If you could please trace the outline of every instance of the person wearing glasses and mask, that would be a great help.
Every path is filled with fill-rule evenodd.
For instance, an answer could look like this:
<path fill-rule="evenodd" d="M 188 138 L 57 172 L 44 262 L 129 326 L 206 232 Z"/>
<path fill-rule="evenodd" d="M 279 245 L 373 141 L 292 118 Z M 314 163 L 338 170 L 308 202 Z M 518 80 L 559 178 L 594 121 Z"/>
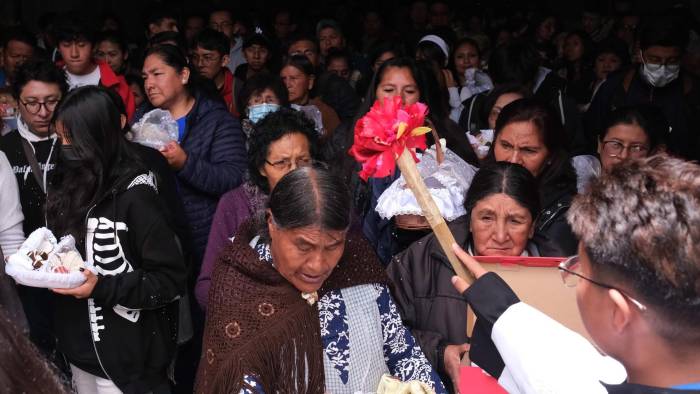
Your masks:
<path fill-rule="evenodd" d="M 264 211 L 270 192 L 284 175 L 296 168 L 310 165 L 317 156 L 318 134 L 315 130 L 315 125 L 301 112 L 286 108 L 281 108 L 275 112 L 270 113 L 257 123 L 248 141 L 249 169 L 249 180 L 221 197 L 214 215 L 201 270 L 195 288 L 196 298 L 202 308 L 206 310 L 215 263 L 222 250 L 231 243 L 231 239 L 240 225 L 252 216 Z"/>
<path fill-rule="evenodd" d="M 44 206 L 46 199 L 46 189 L 54 169 L 60 144 L 50 126 L 54 110 L 68 88 L 65 73 L 48 60 L 31 60 L 21 65 L 17 70 L 13 87 L 13 95 L 18 104 L 18 114 L 17 128 L 0 138 L 0 148 L 8 158 L 19 187 L 19 197 L 24 217 L 23 228 L 25 236 L 45 224 Z M 47 355 L 52 355 L 55 345 L 51 330 L 49 305 L 50 293 L 45 289 L 22 286 L 18 286 L 18 292 L 23 303 L 30 327 L 30 337 L 37 347 Z"/>
<path fill-rule="evenodd" d="M 517 296 L 497 274 L 487 272 L 471 257 L 455 246 L 458 256 L 478 279 L 471 285 L 453 276 L 453 284 L 475 311 L 477 318 L 475 330 L 484 334 L 472 337 L 470 359 L 488 371 L 509 393 L 700 393 L 700 287 L 700 233 L 693 230 L 700 226 L 700 194 L 700 165 L 661 154 L 620 164 L 593 181 L 585 194 L 577 196 L 569 211 L 568 219 L 580 241 L 577 254 L 560 264 L 560 270 L 565 285 L 575 288 L 577 302 L 583 323 L 592 339 L 592 343 L 519 300 Z M 498 352 L 478 352 L 477 348 L 494 349 Z"/>
<path fill-rule="evenodd" d="M 652 20 L 641 29 L 639 36 L 639 53 L 640 63 L 626 71 L 609 75 L 606 81 L 601 85 L 590 106 L 586 115 L 586 130 L 591 135 L 597 134 L 602 130 L 607 115 L 615 109 L 624 106 L 648 103 L 660 107 L 672 129 L 668 142 L 669 152 L 687 159 L 700 159 L 700 136 L 695 129 L 700 111 L 700 90 L 692 77 L 681 72 L 680 63 L 688 36 L 677 20 L 661 16 Z"/>
<path fill-rule="evenodd" d="M 598 149 L 602 170 L 608 172 L 616 165 L 629 159 L 643 158 L 665 150 L 669 127 L 661 110 L 653 105 L 638 105 L 620 108 L 611 113 L 606 122 L 605 128 L 599 137 Z"/>

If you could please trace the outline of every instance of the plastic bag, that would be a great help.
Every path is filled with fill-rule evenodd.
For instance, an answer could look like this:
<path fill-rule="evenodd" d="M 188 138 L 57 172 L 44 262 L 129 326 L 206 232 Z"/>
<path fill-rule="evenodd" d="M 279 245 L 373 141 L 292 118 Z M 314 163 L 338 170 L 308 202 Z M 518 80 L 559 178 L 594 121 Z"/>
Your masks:
<path fill-rule="evenodd" d="M 132 141 L 155 149 L 159 150 L 166 146 L 169 142 L 178 140 L 179 133 L 177 121 L 173 119 L 169 111 L 159 109 L 155 109 L 145 114 L 137 123 L 132 126 Z"/>
<path fill-rule="evenodd" d="M 16 253 L 8 257 L 5 269 L 7 274 L 12 277 L 17 283 L 32 287 L 51 288 L 73 288 L 79 286 L 85 282 L 85 277 L 79 268 L 89 269 L 94 273 L 95 271 L 91 264 L 85 263 L 75 247 L 75 241 L 72 236 L 65 236 L 58 242 L 50 230 L 42 227 L 32 232 Z M 67 269 L 67 273 L 54 271 L 60 266 Z"/>
<path fill-rule="evenodd" d="M 483 160 L 487 155 L 493 142 L 494 136 L 494 130 L 490 129 L 482 129 L 478 135 L 474 135 L 468 132 L 467 131 L 466 135 L 478 158 Z"/>

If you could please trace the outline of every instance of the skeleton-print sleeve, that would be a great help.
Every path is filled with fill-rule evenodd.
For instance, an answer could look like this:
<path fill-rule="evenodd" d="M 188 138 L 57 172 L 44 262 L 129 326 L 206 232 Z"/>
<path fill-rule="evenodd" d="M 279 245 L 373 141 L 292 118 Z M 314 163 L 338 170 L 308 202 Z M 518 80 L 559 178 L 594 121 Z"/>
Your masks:
<path fill-rule="evenodd" d="M 172 228 L 168 223 L 161 203 L 155 191 L 149 185 L 139 184 L 116 196 L 115 218 L 98 217 L 88 219 L 88 233 L 94 231 L 94 240 L 88 238 L 86 247 L 92 250 L 93 258 L 98 274 L 98 281 L 91 296 L 99 303 L 106 306 L 119 306 L 128 309 L 147 309 L 158 308 L 171 302 L 178 296 L 184 294 L 186 283 L 186 269 L 180 245 Z M 97 243 L 107 240 L 113 244 L 106 245 Z"/>

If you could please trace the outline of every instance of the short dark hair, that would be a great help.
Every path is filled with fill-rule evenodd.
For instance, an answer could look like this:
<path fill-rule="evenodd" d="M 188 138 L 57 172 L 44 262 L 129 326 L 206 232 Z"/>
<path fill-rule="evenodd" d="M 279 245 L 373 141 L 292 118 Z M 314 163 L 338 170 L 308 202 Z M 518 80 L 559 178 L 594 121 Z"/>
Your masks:
<path fill-rule="evenodd" d="M 494 134 L 494 142 L 487 156 L 487 162 L 495 162 L 494 150 L 496 138 L 508 124 L 519 122 L 531 122 L 541 134 L 542 139 L 549 153 L 549 163 L 538 177 L 539 178 L 540 192 L 545 192 L 550 187 L 562 183 L 575 185 L 576 175 L 570 161 L 570 156 L 566 148 L 565 134 L 561 123 L 558 117 L 550 107 L 536 98 L 524 98 L 515 101 L 504 107 L 497 119 Z"/>
<path fill-rule="evenodd" d="M 533 175 L 525 168 L 517 164 L 506 162 L 494 162 L 486 165 L 480 168 L 475 175 L 465 198 L 464 206 L 469 216 L 478 202 L 492 195 L 503 193 L 514 199 L 519 204 L 530 212 L 532 221 L 535 221 L 540 210 L 540 206 L 539 195 L 537 189 L 537 181 Z"/>
<path fill-rule="evenodd" d="M 289 104 L 288 92 L 284 84 L 278 75 L 263 72 L 255 75 L 247 80 L 245 82 L 238 97 L 237 106 L 242 112 L 247 108 L 250 97 L 260 93 L 267 89 L 272 90 L 280 101 L 280 105 L 287 108 Z"/>
<path fill-rule="evenodd" d="M 244 50 L 254 45 L 264 46 L 269 51 L 273 49 L 270 40 L 263 34 L 259 33 L 255 33 L 247 37 L 243 42 L 242 47 Z"/>
<path fill-rule="evenodd" d="M 296 68 L 302 72 L 307 75 L 316 75 L 315 69 L 313 65 L 306 56 L 302 55 L 293 55 L 289 57 L 284 63 L 282 68 L 287 66 L 291 66 Z"/>
<path fill-rule="evenodd" d="M 639 45 L 642 50 L 653 46 L 676 47 L 682 51 L 685 49 L 688 39 L 688 33 L 682 28 L 682 23 L 671 16 L 663 16 L 659 17 L 651 18 L 643 24 L 639 32 Z"/>
<path fill-rule="evenodd" d="M 180 32 L 170 31 L 162 31 L 151 36 L 148 41 L 148 47 L 151 48 L 156 46 L 165 45 L 173 45 L 171 42 L 175 42 L 174 46 L 179 47 L 182 51 L 186 51 L 187 45 L 185 39 Z"/>
<path fill-rule="evenodd" d="M 575 198 L 568 212 L 568 219 L 574 233 L 581 241 L 590 260 L 593 278 L 609 285 L 622 286 L 646 306 L 652 314 L 649 320 L 656 333 L 681 351 L 687 345 L 692 345 L 691 352 L 700 342 L 700 233 L 700 168 L 698 164 L 663 155 L 656 155 L 648 158 L 626 161 L 615 166 L 611 171 L 593 179 L 585 193 Z"/>
<path fill-rule="evenodd" d="M 229 38 L 224 34 L 215 30 L 207 28 L 198 34 L 194 39 L 192 45 L 193 50 L 200 47 L 206 50 L 215 51 L 219 52 L 222 55 L 229 55 L 230 49 L 231 47 Z"/>
<path fill-rule="evenodd" d="M 63 42 L 82 41 L 89 42 L 94 45 L 96 37 L 96 30 L 85 20 L 83 18 L 74 16 L 74 15 L 65 14 L 58 17 L 55 24 L 53 33 L 57 43 Z"/>
<path fill-rule="evenodd" d="M 64 70 L 59 68 L 52 62 L 46 59 L 31 59 L 19 66 L 16 72 L 14 83 L 12 86 L 12 94 L 15 99 L 19 99 L 23 88 L 31 81 L 36 81 L 58 85 L 63 97 L 68 90 L 68 85 L 66 79 L 66 75 Z"/>
<path fill-rule="evenodd" d="M 310 226 L 318 226 L 324 230 L 334 230 L 339 231 L 346 230 L 350 224 L 351 200 L 349 190 L 342 178 L 334 174 L 323 166 L 313 166 L 297 168 L 280 179 L 270 196 L 269 207 L 274 223 L 279 227 L 285 229 L 292 229 Z"/>
<path fill-rule="evenodd" d="M 351 60 L 350 53 L 346 50 L 333 47 L 328 50 L 326 58 L 326 67 L 333 61 L 338 59 L 345 60 L 350 67 L 351 65 Z"/>
<path fill-rule="evenodd" d="M 494 49 L 489 58 L 489 73 L 495 85 L 507 83 L 519 83 L 524 85 L 533 81 L 538 71 L 541 61 L 540 55 L 535 47 L 530 42 L 516 42 L 509 44 L 500 46 Z"/>
<path fill-rule="evenodd" d="M 165 19 L 172 19 L 178 22 L 179 18 L 177 13 L 168 7 L 163 6 L 161 3 L 152 7 L 146 12 L 144 21 L 147 29 L 150 24 L 157 24 L 161 23 Z"/>
<path fill-rule="evenodd" d="M 120 31 L 112 30 L 106 30 L 97 34 L 95 41 L 96 45 L 104 41 L 110 42 L 118 45 L 120 49 L 123 53 L 128 53 L 128 45 L 126 40 Z"/>
<path fill-rule="evenodd" d="M 315 51 L 319 54 L 319 46 L 317 41 L 316 38 L 307 34 L 302 33 L 293 34 L 289 42 L 289 46 L 286 48 L 290 48 L 296 43 L 302 41 L 308 41 L 312 43 Z"/>
<path fill-rule="evenodd" d="M 2 36 L 2 48 L 6 49 L 10 41 L 15 41 L 23 43 L 35 49 L 36 49 L 37 45 L 36 39 L 32 33 L 22 28 L 13 28 L 6 31 Z"/>
<path fill-rule="evenodd" d="M 249 174 L 252 182 L 266 193 L 270 192 L 268 183 L 266 178 L 260 174 L 260 169 L 265 165 L 271 144 L 286 135 L 295 133 L 299 133 L 305 136 L 309 142 L 310 154 L 313 159 L 317 158 L 318 138 L 318 134 L 315 129 L 315 124 L 305 116 L 302 112 L 287 108 L 280 108 L 278 111 L 270 113 L 261 120 L 254 126 L 254 130 L 248 140 L 249 170 Z"/>
<path fill-rule="evenodd" d="M 646 135 L 649 140 L 649 152 L 652 154 L 661 146 L 666 144 L 669 136 L 669 124 L 660 108 L 651 104 L 641 104 L 637 105 L 621 107 L 610 113 L 605 120 L 604 126 L 599 135 L 599 141 L 603 140 L 611 128 L 617 125 L 638 125 Z"/>

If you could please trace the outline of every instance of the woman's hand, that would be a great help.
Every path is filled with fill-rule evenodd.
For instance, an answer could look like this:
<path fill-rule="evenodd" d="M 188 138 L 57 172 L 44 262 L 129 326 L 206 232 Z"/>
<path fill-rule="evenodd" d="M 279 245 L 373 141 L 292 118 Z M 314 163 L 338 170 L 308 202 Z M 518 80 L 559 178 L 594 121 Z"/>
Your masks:
<path fill-rule="evenodd" d="M 177 142 L 172 141 L 164 147 L 160 149 L 161 154 L 166 158 L 171 168 L 179 171 L 183 168 L 187 159 L 187 154 Z"/>
<path fill-rule="evenodd" d="M 442 71 L 445 81 L 447 87 L 457 87 L 457 85 L 451 71 L 447 69 L 443 69 Z"/>
<path fill-rule="evenodd" d="M 474 276 L 477 280 L 487 272 L 478 261 L 477 261 L 470 255 L 463 250 L 455 243 L 453 243 L 452 247 L 455 254 L 461 262 Z M 461 294 L 468 289 L 469 285 L 462 279 L 457 276 L 452 276 L 452 283 L 459 293 Z"/>
<path fill-rule="evenodd" d="M 87 298 L 91 295 L 98 280 L 98 277 L 91 271 L 87 269 L 83 269 L 82 273 L 85 276 L 86 280 L 83 284 L 75 288 L 69 289 L 52 289 L 52 291 L 58 294 L 73 296 L 76 298 L 81 299 Z"/>
<path fill-rule="evenodd" d="M 459 389 L 460 372 L 461 360 L 464 354 L 469 351 L 469 344 L 465 343 L 460 345 L 449 345 L 445 348 L 443 357 L 444 367 L 450 378 L 455 393 L 459 394 Z"/>

